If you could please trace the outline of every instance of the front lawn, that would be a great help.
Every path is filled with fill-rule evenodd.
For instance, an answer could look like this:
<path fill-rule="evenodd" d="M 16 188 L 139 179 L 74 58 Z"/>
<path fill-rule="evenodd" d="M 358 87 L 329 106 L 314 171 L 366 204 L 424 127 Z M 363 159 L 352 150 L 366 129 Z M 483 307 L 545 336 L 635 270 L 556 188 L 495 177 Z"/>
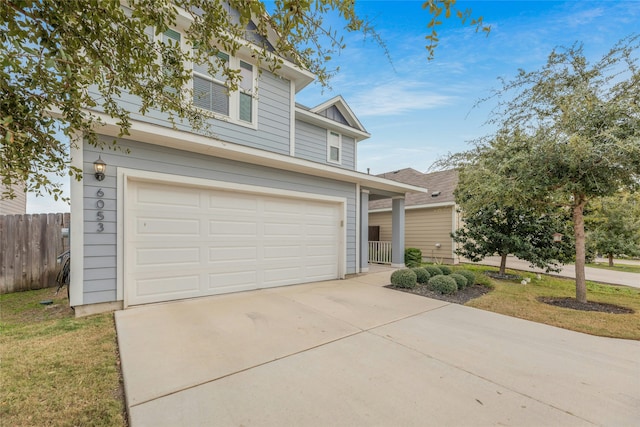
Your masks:
<path fill-rule="evenodd" d="M 54 288 L 0 295 L 0 425 L 10 426 L 126 426 L 126 421 L 113 314 L 109 313 L 76 319 L 62 291 L 58 297 L 53 296 Z M 50 306 L 39 303 L 45 300 L 54 300 Z"/>
<path fill-rule="evenodd" d="M 640 340 L 640 289 L 621 286 L 604 285 L 587 281 L 587 299 L 590 301 L 616 305 L 634 310 L 632 314 L 617 314 L 569 309 L 546 304 L 537 299 L 541 297 L 561 298 L 568 297 L 575 298 L 575 280 L 543 275 L 538 280 L 536 274 L 516 271 L 507 272 L 530 278 L 530 283 L 524 285 L 517 281 L 509 281 L 490 279 L 494 287 L 493 291 L 469 302 L 465 305 L 511 316 L 594 335 L 627 339 Z M 492 267 L 470 265 L 464 267 L 482 274 L 486 271 L 496 271 Z"/>

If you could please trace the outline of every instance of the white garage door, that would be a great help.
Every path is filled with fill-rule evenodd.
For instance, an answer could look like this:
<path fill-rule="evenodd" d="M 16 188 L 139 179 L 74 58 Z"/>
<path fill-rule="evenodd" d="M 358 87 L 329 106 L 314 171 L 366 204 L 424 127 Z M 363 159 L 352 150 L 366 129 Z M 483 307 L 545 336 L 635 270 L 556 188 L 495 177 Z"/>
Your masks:
<path fill-rule="evenodd" d="M 127 305 L 132 305 L 339 278 L 340 274 L 342 204 L 338 203 L 215 189 L 168 185 L 164 183 L 129 181 L 125 210 L 125 252 L 124 283 Z"/>

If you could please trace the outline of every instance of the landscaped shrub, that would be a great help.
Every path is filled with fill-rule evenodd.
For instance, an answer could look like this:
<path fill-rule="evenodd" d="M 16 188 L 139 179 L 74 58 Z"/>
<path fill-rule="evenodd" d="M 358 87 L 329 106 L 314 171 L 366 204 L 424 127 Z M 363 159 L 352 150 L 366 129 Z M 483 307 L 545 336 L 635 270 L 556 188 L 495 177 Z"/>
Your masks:
<path fill-rule="evenodd" d="M 430 278 L 428 283 L 431 288 L 436 291 L 442 294 L 453 294 L 458 290 L 456 281 L 449 276 L 442 275 L 438 275 Z"/>
<path fill-rule="evenodd" d="M 391 276 L 391 282 L 394 286 L 404 288 L 414 288 L 417 283 L 417 277 L 415 272 L 410 269 L 401 269 L 393 272 Z"/>
<path fill-rule="evenodd" d="M 427 284 L 429 279 L 431 276 L 427 270 L 425 268 L 421 267 L 415 267 L 411 269 L 416 273 L 417 279 L 417 283 L 423 284 Z"/>
<path fill-rule="evenodd" d="M 467 287 L 469 286 L 473 286 L 476 282 L 476 278 L 475 273 L 469 270 L 462 269 L 460 270 L 456 270 L 455 273 L 464 276 L 467 280 Z"/>
<path fill-rule="evenodd" d="M 415 267 L 419 266 L 422 262 L 422 254 L 420 249 L 416 248 L 406 248 L 405 251 L 405 265 L 408 267 Z"/>
<path fill-rule="evenodd" d="M 427 270 L 431 277 L 439 275 L 442 275 L 442 272 L 440 268 L 434 265 L 427 265 L 423 267 Z"/>
<path fill-rule="evenodd" d="M 455 273 L 453 273 L 448 276 L 449 277 L 453 278 L 456 282 L 458 290 L 462 290 L 467 287 L 468 282 L 466 278 L 462 275 Z"/>
<path fill-rule="evenodd" d="M 452 273 L 452 269 L 448 266 L 444 265 L 439 265 L 438 267 L 442 272 L 443 275 L 449 275 Z"/>

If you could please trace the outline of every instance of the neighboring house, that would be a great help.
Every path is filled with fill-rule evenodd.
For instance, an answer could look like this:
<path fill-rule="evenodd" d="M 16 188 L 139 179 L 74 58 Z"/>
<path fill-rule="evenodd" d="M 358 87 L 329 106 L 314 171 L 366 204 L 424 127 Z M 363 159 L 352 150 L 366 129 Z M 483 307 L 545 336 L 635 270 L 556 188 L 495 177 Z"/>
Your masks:
<path fill-rule="evenodd" d="M 458 264 L 459 256 L 454 253 L 455 244 L 449 234 L 460 227 L 460 218 L 453 194 L 458 182 L 458 175 L 456 170 L 450 170 L 425 174 L 410 168 L 382 174 L 376 176 L 420 187 L 428 188 L 428 193 L 407 193 L 405 201 L 405 246 L 419 248 L 425 261 L 449 263 Z M 369 217 L 370 239 L 383 241 L 391 240 L 392 225 L 391 220 L 391 202 L 387 200 L 369 201 Z"/>
<path fill-rule="evenodd" d="M 193 70 L 193 86 L 198 106 L 218 114 L 211 122 L 215 138 L 193 132 L 186 126 L 171 127 L 166 114 L 155 111 L 139 115 L 135 98 L 124 96 L 122 102 L 129 105 L 133 121 L 128 137 L 117 141 L 124 150 L 104 151 L 84 143 L 72 152 L 72 164 L 84 169 L 84 179 L 71 182 L 71 270 L 70 303 L 78 315 L 148 303 L 340 278 L 367 270 L 368 198 L 394 198 L 393 218 L 398 227 L 404 222 L 403 194 L 420 188 L 356 172 L 357 143 L 370 136 L 341 96 L 310 109 L 296 104 L 294 95 L 314 80 L 313 74 L 286 60 L 276 75 L 264 69 L 260 74 L 251 55 L 240 50 L 237 57 L 224 58 L 241 68 L 245 79 L 240 90 L 227 94 L 225 84 L 196 65 Z M 120 130 L 115 120 L 94 110 L 106 124 L 96 129 L 102 140 L 112 141 Z M 189 22 L 184 17 L 175 28 L 162 36 L 181 42 Z M 403 232 L 392 236 L 397 253 L 393 263 L 402 265 Z M 94 177 L 94 163 L 100 158 L 107 165 L 104 181 Z"/>
<path fill-rule="evenodd" d="M 0 183 L 0 215 L 25 214 L 26 212 L 26 194 L 22 185 L 18 185 L 14 186 L 14 190 L 15 196 L 13 199 L 5 198 L 1 198 L 2 194 L 6 191 L 6 187 Z"/>

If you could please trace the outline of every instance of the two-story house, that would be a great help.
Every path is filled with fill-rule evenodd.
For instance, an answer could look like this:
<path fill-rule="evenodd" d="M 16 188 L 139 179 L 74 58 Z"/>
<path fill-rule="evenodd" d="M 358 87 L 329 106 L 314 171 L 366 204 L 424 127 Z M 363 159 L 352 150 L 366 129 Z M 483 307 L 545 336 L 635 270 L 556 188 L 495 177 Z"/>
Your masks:
<path fill-rule="evenodd" d="M 82 142 L 82 135 L 77 135 L 78 148 L 72 149 L 72 164 L 84 170 L 84 180 L 72 183 L 71 270 L 70 303 L 79 315 L 134 305 L 341 278 L 346 275 L 367 271 L 368 200 L 380 198 L 393 198 L 394 264 L 403 265 L 404 193 L 426 190 L 356 171 L 358 142 L 370 136 L 342 97 L 336 97 L 311 109 L 295 103 L 296 94 L 315 79 L 312 74 L 286 59 L 276 75 L 265 69 L 259 74 L 255 60 L 241 50 L 234 56 L 223 54 L 222 59 L 241 71 L 243 79 L 237 91 L 228 93 L 223 80 L 200 66 L 193 66 L 193 104 L 216 114 L 211 123 L 215 137 L 193 132 L 186 126 L 171 127 L 166 114 L 153 110 L 144 115 L 137 113 L 136 98 L 123 96 L 122 103 L 129 106 L 133 121 L 128 137 L 116 140 L 124 150 L 101 150 Z M 118 136 L 119 126 L 107 115 L 94 111 L 106 124 L 98 128 L 99 137 L 109 142 Z M 174 28 L 162 35 L 180 43 L 189 22 L 185 13 Z M 106 167 L 103 181 L 94 176 L 94 163 L 101 159 Z"/>

